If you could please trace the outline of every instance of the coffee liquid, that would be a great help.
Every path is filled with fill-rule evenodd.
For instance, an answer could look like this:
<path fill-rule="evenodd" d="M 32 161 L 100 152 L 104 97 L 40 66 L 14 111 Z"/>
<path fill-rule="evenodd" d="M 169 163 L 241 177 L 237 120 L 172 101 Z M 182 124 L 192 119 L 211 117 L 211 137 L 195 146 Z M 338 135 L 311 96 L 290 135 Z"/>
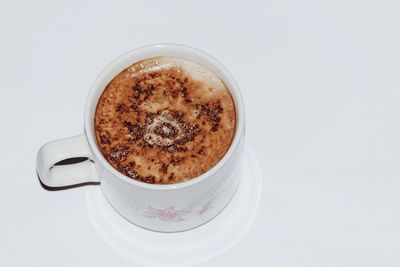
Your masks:
<path fill-rule="evenodd" d="M 224 156 L 232 141 L 235 130 L 236 116 L 234 103 L 229 90 L 218 76 L 199 64 L 185 59 L 170 57 L 158 57 L 141 61 L 132 65 L 117 75 L 106 87 L 97 105 L 95 116 L 95 128 L 97 141 L 102 153 L 109 163 L 120 172 L 136 180 L 148 183 L 165 184 L 178 183 L 197 177 L 211 168 Z"/>

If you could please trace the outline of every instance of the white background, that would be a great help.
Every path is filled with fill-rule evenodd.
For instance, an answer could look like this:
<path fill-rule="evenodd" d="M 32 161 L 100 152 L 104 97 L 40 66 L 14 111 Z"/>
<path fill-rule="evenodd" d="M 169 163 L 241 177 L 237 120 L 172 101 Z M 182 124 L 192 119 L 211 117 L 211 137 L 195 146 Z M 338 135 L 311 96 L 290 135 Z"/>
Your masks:
<path fill-rule="evenodd" d="M 400 266 L 400 5 L 398 1 L 339 0 L 335 1 L 289 0 L 243 1 L 168 0 L 114 1 L 4 1 L 0 2 L 0 164 L 1 174 L 0 197 L 0 266 L 133 266 L 130 262 L 111 249 L 96 233 L 88 217 L 84 199 L 85 187 L 59 192 L 47 192 L 39 185 L 35 170 L 35 154 L 40 145 L 50 140 L 82 133 L 84 102 L 93 81 L 103 68 L 117 56 L 133 48 L 150 43 L 173 42 L 191 45 L 206 51 L 221 61 L 233 74 L 243 91 L 247 114 L 247 142 L 255 149 L 263 167 L 263 193 L 259 209 L 251 228 L 237 244 L 225 253 L 199 266 Z"/>

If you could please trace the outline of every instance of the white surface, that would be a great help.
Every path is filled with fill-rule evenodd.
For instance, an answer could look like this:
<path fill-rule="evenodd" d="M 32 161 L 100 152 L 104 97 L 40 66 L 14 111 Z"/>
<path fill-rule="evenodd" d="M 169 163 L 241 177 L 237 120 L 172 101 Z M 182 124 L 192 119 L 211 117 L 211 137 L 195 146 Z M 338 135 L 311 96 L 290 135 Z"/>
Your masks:
<path fill-rule="evenodd" d="M 400 266 L 400 72 L 399 1 L 309 1 L 280 0 L 266 1 L 206 1 L 152 0 L 146 1 L 63 1 L 3 1 L 0 5 L 0 78 L 1 82 L 0 113 L 1 128 L 0 245 L 0 266 L 135 266 L 109 247 L 97 233 L 90 220 L 85 202 L 86 187 L 58 192 L 46 192 L 39 185 L 34 168 L 36 153 L 41 144 L 52 139 L 80 134 L 83 130 L 83 109 L 86 96 L 93 81 L 106 64 L 127 50 L 147 43 L 170 42 L 184 43 L 207 51 L 225 64 L 235 77 L 243 91 L 247 114 L 247 135 L 249 143 L 255 148 L 263 169 L 263 192 L 259 210 L 251 227 L 240 241 L 229 250 L 198 266 Z"/>

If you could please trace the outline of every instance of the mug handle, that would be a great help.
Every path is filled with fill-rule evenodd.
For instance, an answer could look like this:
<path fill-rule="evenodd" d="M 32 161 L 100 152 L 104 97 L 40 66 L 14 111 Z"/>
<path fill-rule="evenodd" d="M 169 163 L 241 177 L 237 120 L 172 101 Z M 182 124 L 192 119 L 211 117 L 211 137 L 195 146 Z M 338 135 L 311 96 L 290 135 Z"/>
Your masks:
<path fill-rule="evenodd" d="M 43 184 L 49 187 L 62 187 L 80 184 L 100 181 L 93 159 L 94 158 L 92 154 L 85 135 L 76 136 L 57 140 L 46 143 L 39 150 L 37 157 L 37 171 L 40 179 Z M 75 164 L 63 165 L 57 165 L 57 163 L 66 160 L 81 157 L 87 158 L 89 159 Z"/>

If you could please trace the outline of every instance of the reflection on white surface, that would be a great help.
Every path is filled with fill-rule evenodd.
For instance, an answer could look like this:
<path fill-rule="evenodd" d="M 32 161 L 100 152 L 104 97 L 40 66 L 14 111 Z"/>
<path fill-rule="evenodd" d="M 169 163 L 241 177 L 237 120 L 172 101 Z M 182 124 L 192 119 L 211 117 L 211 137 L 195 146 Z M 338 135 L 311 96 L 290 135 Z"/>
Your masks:
<path fill-rule="evenodd" d="M 258 207 L 261 194 L 261 170 L 256 156 L 252 148 L 246 147 L 244 156 L 243 177 L 235 195 L 224 211 L 211 221 L 195 229 L 177 233 L 159 233 L 143 229 L 123 219 L 109 204 L 103 195 L 99 187 L 87 191 L 86 198 L 87 206 L 90 217 L 97 231 L 102 237 L 115 251 L 128 259 L 133 263 L 149 266 L 188 266 L 198 264 L 217 256 L 231 247 L 243 236 L 251 224 Z"/>

